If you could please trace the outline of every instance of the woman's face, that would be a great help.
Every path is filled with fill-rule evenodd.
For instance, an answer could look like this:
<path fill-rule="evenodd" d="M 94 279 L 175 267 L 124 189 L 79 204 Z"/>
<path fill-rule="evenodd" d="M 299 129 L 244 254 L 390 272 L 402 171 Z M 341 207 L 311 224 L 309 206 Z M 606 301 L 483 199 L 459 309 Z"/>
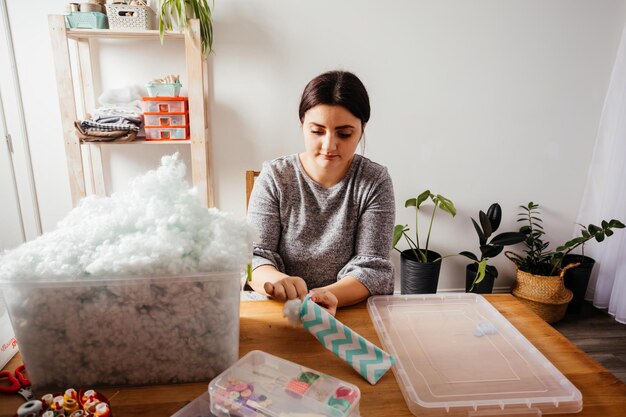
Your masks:
<path fill-rule="evenodd" d="M 317 105 L 306 112 L 302 123 L 307 159 L 314 163 L 316 167 L 333 172 L 347 171 L 363 133 L 362 122 L 343 106 L 335 105 Z"/>

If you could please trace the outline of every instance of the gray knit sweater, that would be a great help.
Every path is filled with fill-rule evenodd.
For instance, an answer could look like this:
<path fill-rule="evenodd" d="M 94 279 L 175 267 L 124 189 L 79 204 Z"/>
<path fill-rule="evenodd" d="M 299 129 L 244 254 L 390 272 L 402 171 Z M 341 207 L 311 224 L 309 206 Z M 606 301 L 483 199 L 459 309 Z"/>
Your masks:
<path fill-rule="evenodd" d="M 298 155 L 294 154 L 264 163 L 261 173 L 255 182 L 248 209 L 248 222 L 259 232 L 254 244 L 253 268 L 268 264 L 273 265 L 280 271 L 292 276 L 300 276 L 306 281 L 308 288 L 315 288 L 331 284 L 346 276 L 353 276 L 366 286 L 372 295 L 393 293 L 394 280 L 393 267 L 389 259 L 395 214 L 395 206 L 392 182 L 386 168 L 360 155 L 355 155 L 348 172 L 339 183 L 329 188 L 325 188 L 309 178 L 301 164 Z"/>

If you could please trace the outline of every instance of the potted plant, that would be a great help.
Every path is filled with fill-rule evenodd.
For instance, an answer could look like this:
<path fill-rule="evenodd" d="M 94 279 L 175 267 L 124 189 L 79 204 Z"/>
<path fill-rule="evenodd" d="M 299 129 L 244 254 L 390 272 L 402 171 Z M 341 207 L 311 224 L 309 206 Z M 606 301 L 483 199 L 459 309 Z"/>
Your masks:
<path fill-rule="evenodd" d="M 401 294 L 436 293 L 442 258 L 440 254 L 429 249 L 429 243 L 435 214 L 438 208 L 454 217 L 457 213 L 453 202 L 439 194 L 434 194 L 427 190 L 415 197 L 406 200 L 405 207 L 415 207 L 415 239 L 408 235 L 409 229 L 408 225 L 396 225 L 394 228 L 392 248 L 401 253 Z M 425 245 L 421 247 L 420 242 L 418 225 L 420 207 L 428 198 L 434 203 L 426 236 Z M 396 247 L 403 236 L 410 248 L 402 251 Z"/>
<path fill-rule="evenodd" d="M 185 30 L 189 30 L 188 20 L 192 18 L 198 18 L 200 25 L 200 34 L 203 56 L 212 51 L 213 35 L 212 11 L 208 4 L 207 0 L 159 0 L 158 7 L 158 11 L 159 27 L 161 42 L 163 42 L 165 31 L 174 29 Z"/>
<path fill-rule="evenodd" d="M 496 267 L 488 264 L 489 260 L 499 255 L 503 251 L 504 246 L 511 245 L 524 241 L 526 237 L 523 233 L 517 232 L 506 232 L 496 235 L 490 240 L 488 240 L 499 227 L 501 222 L 502 212 L 500 205 L 494 202 L 488 209 L 486 213 L 481 210 L 479 212 L 479 217 L 480 225 L 473 217 L 471 220 L 478 235 L 480 248 L 480 258 L 470 251 L 465 251 L 458 253 L 474 261 L 466 266 L 466 292 L 487 293 L 491 293 L 493 289 L 494 281 L 498 276 L 498 271 Z"/>
<path fill-rule="evenodd" d="M 617 220 L 602 221 L 600 226 L 590 225 L 581 229 L 581 235 L 570 240 L 553 250 L 548 249 L 550 242 L 542 240 L 545 233 L 537 204 L 531 202 L 526 206 L 519 206 L 523 209 L 518 220 L 527 223 L 519 229 L 526 237 L 524 243 L 526 247 L 524 256 L 511 252 L 506 252 L 507 257 L 517 265 L 517 280 L 512 293 L 524 301 L 538 314 L 548 322 L 556 322 L 564 316 L 568 304 L 573 297 L 572 292 L 564 286 L 564 277 L 568 270 L 578 266 L 578 263 L 563 264 L 564 257 L 579 246 L 592 239 L 600 242 L 614 233 L 612 229 L 617 228 L 625 228 L 624 224 Z"/>

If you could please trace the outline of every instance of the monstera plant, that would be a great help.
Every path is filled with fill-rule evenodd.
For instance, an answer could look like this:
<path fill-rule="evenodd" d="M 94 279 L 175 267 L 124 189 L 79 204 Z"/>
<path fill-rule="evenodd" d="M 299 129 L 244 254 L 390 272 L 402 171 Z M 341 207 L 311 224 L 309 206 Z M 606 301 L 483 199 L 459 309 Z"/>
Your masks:
<path fill-rule="evenodd" d="M 429 249 L 430 238 L 435 215 L 438 209 L 449 214 L 454 217 L 456 213 L 456 208 L 451 200 L 439 194 L 434 194 L 426 190 L 416 197 L 406 200 L 405 207 L 415 207 L 415 222 L 414 237 L 409 234 L 410 230 L 408 225 L 396 225 L 394 228 L 392 248 L 401 253 L 401 290 L 402 294 L 421 293 L 435 293 L 437 287 L 442 258 L 440 254 Z M 434 205 L 430 214 L 430 218 L 424 246 L 421 245 L 419 233 L 419 217 L 420 209 L 429 199 Z M 402 251 L 397 247 L 403 236 L 409 248 Z"/>

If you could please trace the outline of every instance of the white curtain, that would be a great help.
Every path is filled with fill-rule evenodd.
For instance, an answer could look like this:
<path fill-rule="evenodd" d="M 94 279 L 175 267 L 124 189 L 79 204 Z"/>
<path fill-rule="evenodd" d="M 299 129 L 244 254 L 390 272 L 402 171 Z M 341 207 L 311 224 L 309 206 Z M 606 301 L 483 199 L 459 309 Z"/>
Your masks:
<path fill-rule="evenodd" d="M 601 220 L 609 220 L 614 218 L 626 223 L 626 28 L 624 29 L 619 47 L 601 117 L 594 150 L 588 174 L 587 181 L 577 222 L 587 225 L 591 223 L 599 225 Z M 590 256 L 596 260 L 596 265 L 585 298 L 592 301 L 594 306 L 605 309 L 618 321 L 626 324 L 626 229 L 615 229 L 615 234 L 600 243 L 592 241 L 585 245 L 585 255 Z M 577 229 L 576 236 L 580 233 Z"/>

